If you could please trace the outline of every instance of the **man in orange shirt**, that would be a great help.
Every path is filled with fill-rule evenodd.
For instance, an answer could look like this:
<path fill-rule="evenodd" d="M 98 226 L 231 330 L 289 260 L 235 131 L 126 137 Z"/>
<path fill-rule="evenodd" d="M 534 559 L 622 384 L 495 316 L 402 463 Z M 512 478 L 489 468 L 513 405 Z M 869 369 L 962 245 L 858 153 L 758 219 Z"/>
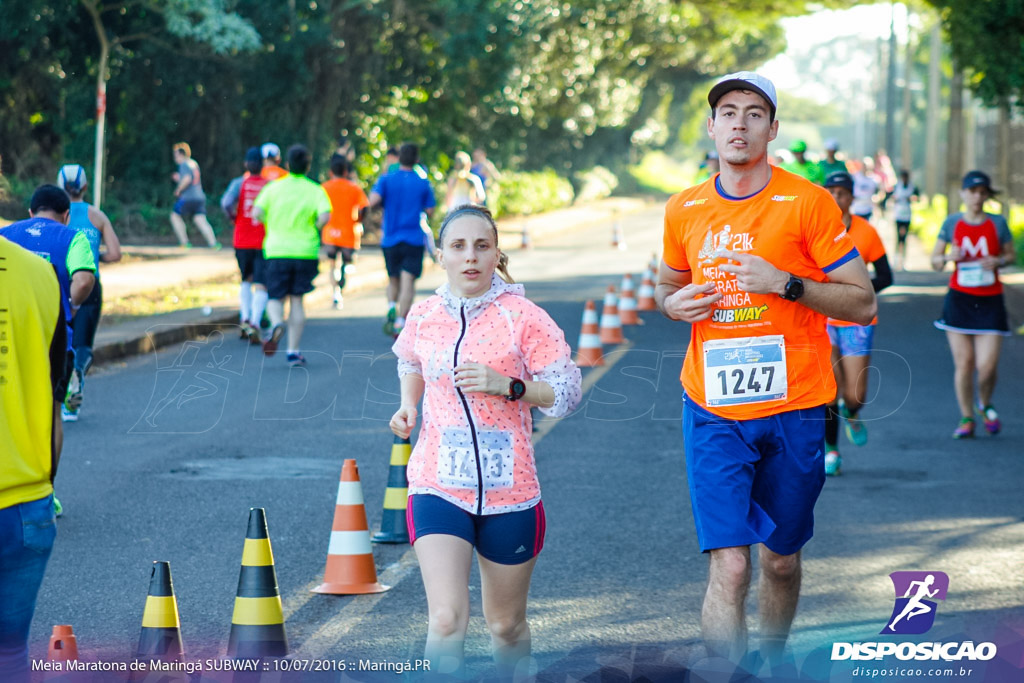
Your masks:
<path fill-rule="evenodd" d="M 828 332 L 832 347 L 832 362 L 840 398 L 828 404 L 825 432 L 825 449 L 824 462 L 826 475 L 833 476 L 840 474 L 842 462 L 838 447 L 840 417 L 846 418 L 846 435 L 854 445 L 863 446 L 867 440 L 867 428 L 859 418 L 859 411 L 866 401 L 868 372 L 870 364 L 876 318 L 867 326 L 830 318 L 828 322 Z M 823 185 L 831 193 L 842 213 L 842 219 L 849 235 L 865 263 L 873 265 L 872 287 L 876 294 L 893 283 L 892 273 L 882 241 L 874 227 L 863 218 L 850 213 L 853 197 L 853 177 L 843 170 L 829 175 Z"/>
<path fill-rule="evenodd" d="M 725 76 L 710 90 L 707 129 L 720 157 L 720 172 L 706 182 L 674 196 L 666 207 L 663 256 L 655 298 L 667 318 L 691 323 L 691 338 L 681 377 L 685 391 L 683 428 L 691 502 L 701 550 L 709 553 L 709 578 L 702 611 L 702 634 L 709 653 L 738 661 L 747 650 L 744 604 L 751 576 L 750 545 L 759 544 L 760 654 L 774 664 L 781 658 L 797 604 L 801 577 L 800 550 L 813 534 L 813 507 L 824 482 L 823 453 L 825 406 L 835 396 L 825 316 L 867 324 L 875 316 L 876 304 L 867 271 L 843 226 L 838 209 L 826 190 L 769 163 L 767 148 L 778 132 L 776 91 L 771 81 L 751 71 Z"/>
<path fill-rule="evenodd" d="M 361 223 L 362 217 L 368 204 L 368 199 L 364 191 L 356 184 L 350 180 L 351 165 L 348 159 L 340 154 L 334 154 L 330 162 L 330 179 L 321 184 L 330 199 L 332 207 L 331 218 L 322 230 L 322 240 L 327 258 L 331 261 L 331 272 L 334 285 L 334 307 L 339 310 L 343 307 L 343 291 L 346 281 L 346 267 L 353 263 L 355 253 L 359 250 L 363 229 Z"/>

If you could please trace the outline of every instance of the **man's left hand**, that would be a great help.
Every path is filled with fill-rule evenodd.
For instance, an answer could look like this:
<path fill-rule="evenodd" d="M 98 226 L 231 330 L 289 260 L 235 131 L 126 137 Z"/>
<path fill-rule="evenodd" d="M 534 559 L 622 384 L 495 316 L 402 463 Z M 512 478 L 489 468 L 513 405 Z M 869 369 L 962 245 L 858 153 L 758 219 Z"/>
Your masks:
<path fill-rule="evenodd" d="M 788 273 L 779 269 L 763 258 L 756 255 L 723 250 L 718 255 L 730 261 L 717 267 L 721 272 L 730 273 L 736 276 L 738 287 L 744 292 L 759 294 L 780 294 L 784 292 L 786 284 L 789 279 Z"/>

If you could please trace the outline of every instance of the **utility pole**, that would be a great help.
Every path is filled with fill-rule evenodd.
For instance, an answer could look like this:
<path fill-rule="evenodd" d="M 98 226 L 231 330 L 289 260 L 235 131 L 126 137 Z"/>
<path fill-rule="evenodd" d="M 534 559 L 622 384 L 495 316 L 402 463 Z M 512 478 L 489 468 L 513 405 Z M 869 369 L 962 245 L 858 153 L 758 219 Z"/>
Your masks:
<path fill-rule="evenodd" d="M 999 171 L 998 180 L 1002 187 L 1005 194 L 1001 202 L 1001 212 L 1004 217 L 1009 218 L 1010 205 L 1012 197 L 1011 188 L 1011 166 L 1010 162 L 1011 152 L 1011 113 L 1008 99 L 1004 99 L 999 106 L 999 144 L 997 152 L 997 163 Z"/>
<path fill-rule="evenodd" d="M 895 131 L 896 63 L 897 45 L 895 31 L 895 20 L 896 4 L 895 0 L 891 3 L 890 24 L 890 31 L 888 44 L 887 61 L 886 105 L 885 112 L 886 112 L 884 146 L 887 154 L 892 155 L 895 150 Z"/>
<path fill-rule="evenodd" d="M 928 77 L 928 100 L 926 124 L 925 163 L 926 179 L 925 184 L 926 192 L 930 198 L 940 192 L 940 181 L 939 174 L 940 164 L 939 141 L 939 116 L 941 81 L 940 61 L 941 57 L 942 40 L 940 23 L 936 20 L 932 30 L 930 40 L 930 55 Z"/>
<path fill-rule="evenodd" d="M 911 85 L 913 54 L 913 42 L 911 38 L 909 15 L 908 8 L 907 27 L 907 40 L 904 64 L 902 115 L 902 133 L 900 159 L 901 169 L 912 170 L 913 166 L 913 155 L 911 135 L 911 115 L 912 93 Z"/>
<path fill-rule="evenodd" d="M 953 74 L 950 86 L 950 110 L 948 134 L 948 148 L 946 168 L 946 183 L 947 213 L 951 214 L 959 210 L 961 177 L 963 169 L 963 100 L 964 78 L 963 68 L 954 61 Z"/>

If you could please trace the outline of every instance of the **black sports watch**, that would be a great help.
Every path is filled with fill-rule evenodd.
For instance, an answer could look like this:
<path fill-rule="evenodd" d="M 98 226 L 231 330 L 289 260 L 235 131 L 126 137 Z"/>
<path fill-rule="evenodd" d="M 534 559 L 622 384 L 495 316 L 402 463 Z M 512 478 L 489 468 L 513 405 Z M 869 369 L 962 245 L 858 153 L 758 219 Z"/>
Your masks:
<path fill-rule="evenodd" d="M 526 391 L 526 386 L 524 381 L 518 378 L 510 378 L 509 389 L 508 394 L 504 397 L 510 401 L 518 401 L 523 397 Z"/>
<path fill-rule="evenodd" d="M 781 298 L 790 301 L 797 301 L 804 293 L 804 284 L 802 280 L 791 274 L 790 273 L 789 279 L 785 286 L 784 293 L 780 294 Z"/>

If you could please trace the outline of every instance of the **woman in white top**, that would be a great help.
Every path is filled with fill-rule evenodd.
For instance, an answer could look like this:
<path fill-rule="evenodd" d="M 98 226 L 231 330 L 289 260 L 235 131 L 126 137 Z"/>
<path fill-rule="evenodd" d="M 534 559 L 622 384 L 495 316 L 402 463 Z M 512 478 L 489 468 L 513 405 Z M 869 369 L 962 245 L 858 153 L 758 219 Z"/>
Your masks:
<path fill-rule="evenodd" d="M 471 172 L 471 158 L 466 152 L 460 151 L 455 154 L 453 169 L 448 179 L 447 186 L 447 210 L 451 211 L 465 204 L 473 204 L 484 205 L 486 196 L 483 185 L 479 177 Z"/>
<path fill-rule="evenodd" d="M 915 185 L 910 182 L 910 174 L 908 170 L 901 170 L 899 174 L 899 180 L 893 189 L 892 198 L 894 202 L 894 220 L 897 232 L 897 243 L 896 248 L 898 268 L 904 271 L 906 259 L 906 243 L 912 219 L 912 213 L 911 202 L 918 200 L 918 190 Z"/>

